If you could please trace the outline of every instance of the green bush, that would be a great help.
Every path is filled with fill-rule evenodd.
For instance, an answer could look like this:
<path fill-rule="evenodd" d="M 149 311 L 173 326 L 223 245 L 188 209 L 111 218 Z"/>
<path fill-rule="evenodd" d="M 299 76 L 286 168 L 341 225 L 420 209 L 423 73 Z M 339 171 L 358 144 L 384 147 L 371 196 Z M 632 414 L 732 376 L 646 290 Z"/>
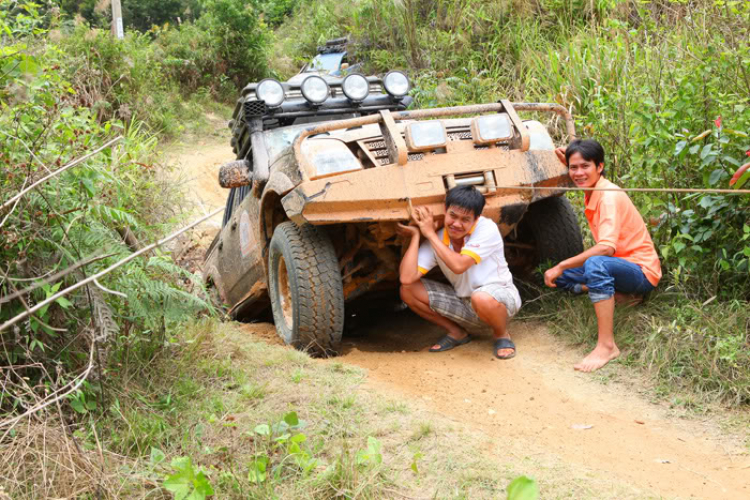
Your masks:
<path fill-rule="evenodd" d="M 165 110 L 155 105 L 154 94 L 168 94 L 176 90 L 163 74 L 162 65 L 163 54 L 157 46 L 153 45 L 149 36 L 135 32 L 128 33 L 124 40 L 115 40 L 108 31 L 89 27 L 80 23 L 74 31 L 60 40 L 60 49 L 68 56 L 64 70 L 77 94 L 80 105 L 91 108 L 101 123 L 113 119 L 130 120 L 134 115 L 144 119 Z M 174 95 L 173 100 L 177 102 L 180 95 Z"/>
<path fill-rule="evenodd" d="M 132 36 L 120 46 L 95 31 L 80 32 L 57 44 L 40 29 L 40 16 L 34 5 L 0 0 L 0 32 L 5 33 L 0 81 L 0 202 L 5 202 L 25 186 L 70 161 L 96 149 L 117 134 L 125 136 L 123 141 L 29 192 L 13 206 L 0 212 L 0 300 L 0 322 L 4 322 L 63 288 L 105 268 L 132 252 L 119 234 L 127 228 L 141 241 L 152 241 L 179 220 L 171 208 L 178 193 L 158 176 L 153 164 L 157 139 L 132 117 L 125 127 L 123 108 L 131 101 L 145 100 L 149 89 L 148 66 L 156 58 L 140 36 Z M 2 366 L 21 366 L 6 379 L 0 406 L 0 415 L 32 407 L 36 401 L 70 381 L 88 362 L 89 346 L 97 337 L 102 353 L 125 339 L 148 337 L 157 348 L 162 343 L 156 333 L 189 313 L 196 313 L 211 307 L 182 287 L 195 279 L 177 266 L 168 255 L 157 251 L 150 257 L 138 259 L 99 280 L 99 286 L 89 286 L 56 301 L 0 334 L 3 348 L 0 358 Z M 92 401 L 77 393 L 71 403 L 81 411 L 90 410 Z M 53 280 L 54 275 L 91 258 L 99 259 Z M 34 289 L 18 298 L 7 299 L 28 286 Z M 7 16 L 9 6 L 21 10 Z M 111 98 L 112 107 L 98 104 Z"/>
<path fill-rule="evenodd" d="M 264 20 L 271 26 L 276 27 L 284 22 L 287 16 L 291 15 L 294 11 L 295 8 L 303 2 L 300 0 L 259 0 L 259 6 L 264 16 Z"/>
<path fill-rule="evenodd" d="M 217 63 L 219 71 L 233 81 L 238 89 L 250 82 L 259 80 L 267 74 L 265 52 L 271 35 L 261 17 L 259 8 L 253 3 L 249 3 L 242 0 L 204 0 L 202 17 L 197 22 L 197 26 L 208 33 L 218 57 Z"/>
<path fill-rule="evenodd" d="M 69 31 L 64 28 L 55 32 L 60 39 L 58 47 L 71 57 L 64 70 L 81 100 L 80 104 L 93 108 L 100 122 L 115 118 L 127 121 L 134 117 L 145 122 L 156 131 L 167 137 L 173 136 L 182 130 L 182 123 L 196 118 L 197 106 L 185 106 L 185 102 L 208 95 L 225 102 L 234 100 L 239 90 L 249 82 L 263 77 L 267 71 L 265 52 L 270 33 L 260 18 L 258 9 L 237 0 L 204 1 L 201 18 L 195 23 L 187 22 L 177 25 L 155 26 L 146 33 L 127 31 L 124 40 L 112 39 L 109 30 L 89 27 L 87 23 L 79 22 Z"/>
<path fill-rule="evenodd" d="M 162 49 L 164 56 L 162 60 L 163 68 L 163 75 L 170 81 L 179 83 L 181 93 L 186 96 L 201 89 L 207 89 L 210 94 L 219 99 L 225 101 L 236 99 L 237 95 L 237 89 L 233 83 L 226 75 L 226 64 L 219 55 L 217 49 L 218 45 L 208 32 L 193 24 L 185 23 L 181 27 L 155 31 L 157 35 L 155 42 Z"/>

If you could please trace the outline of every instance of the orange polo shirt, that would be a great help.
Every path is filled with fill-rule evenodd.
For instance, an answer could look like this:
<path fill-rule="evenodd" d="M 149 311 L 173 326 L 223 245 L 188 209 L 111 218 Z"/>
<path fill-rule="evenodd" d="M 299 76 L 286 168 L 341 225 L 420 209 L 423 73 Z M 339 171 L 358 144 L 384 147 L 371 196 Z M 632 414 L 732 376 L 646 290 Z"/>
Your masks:
<path fill-rule="evenodd" d="M 615 250 L 614 257 L 622 258 L 639 266 L 648 280 L 652 285 L 657 286 L 662 275 L 660 263 L 655 247 L 642 217 L 628 196 L 624 191 L 588 191 L 585 196 L 585 214 L 590 226 L 595 241 L 599 244 L 610 246 Z M 614 184 L 601 176 L 595 187 L 600 188 L 619 188 Z"/>

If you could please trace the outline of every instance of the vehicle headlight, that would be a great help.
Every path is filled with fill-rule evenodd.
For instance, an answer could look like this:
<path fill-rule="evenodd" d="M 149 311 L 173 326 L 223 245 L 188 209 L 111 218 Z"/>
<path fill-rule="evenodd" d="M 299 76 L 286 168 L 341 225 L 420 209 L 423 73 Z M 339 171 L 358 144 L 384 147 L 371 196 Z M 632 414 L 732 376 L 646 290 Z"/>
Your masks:
<path fill-rule="evenodd" d="M 274 79 L 263 79 L 256 87 L 255 93 L 258 99 L 264 101 L 268 107 L 277 107 L 281 105 L 285 98 L 285 94 L 284 89 L 280 82 Z"/>
<path fill-rule="evenodd" d="M 385 77 L 383 81 L 385 89 L 392 97 L 403 97 L 409 92 L 409 81 L 405 74 L 399 71 L 390 71 Z"/>
<path fill-rule="evenodd" d="M 301 85 L 301 91 L 306 100 L 314 104 L 321 104 L 329 97 L 330 91 L 327 82 L 321 77 L 313 75 L 305 79 Z"/>
<path fill-rule="evenodd" d="M 346 97 L 352 101 L 359 102 L 363 101 L 369 95 L 369 83 L 364 76 L 357 74 L 351 74 L 344 78 L 342 85 L 342 90 Z"/>
<path fill-rule="evenodd" d="M 406 126 L 405 140 L 409 151 L 427 151 L 446 147 L 447 140 L 447 136 L 444 124 L 440 121 L 435 120 L 431 121 L 426 121 L 411 123 Z"/>
<path fill-rule="evenodd" d="M 524 124 L 529 132 L 530 142 L 529 150 L 547 150 L 551 151 L 555 149 L 554 144 L 545 126 L 541 123 L 537 121 L 526 121 Z"/>
<path fill-rule="evenodd" d="M 311 178 L 318 178 L 363 169 L 363 166 L 347 146 L 342 141 L 335 139 L 309 139 L 303 142 L 302 148 L 302 152 L 309 161 L 315 167 L 315 172 L 311 172 Z"/>
<path fill-rule="evenodd" d="M 492 144 L 503 140 L 507 140 L 513 138 L 513 128 L 511 122 L 506 114 L 489 115 L 481 116 L 474 119 L 471 124 L 471 129 L 473 140 L 476 144 Z"/>

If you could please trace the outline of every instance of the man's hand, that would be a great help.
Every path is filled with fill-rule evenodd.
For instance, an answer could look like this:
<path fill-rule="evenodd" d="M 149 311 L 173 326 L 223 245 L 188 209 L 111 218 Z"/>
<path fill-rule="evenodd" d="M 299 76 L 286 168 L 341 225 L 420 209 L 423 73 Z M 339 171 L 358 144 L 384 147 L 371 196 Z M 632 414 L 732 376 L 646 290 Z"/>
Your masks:
<path fill-rule="evenodd" d="M 426 207 L 414 207 L 414 219 L 422 234 L 427 238 L 436 233 L 436 226 L 433 215 L 430 208 L 425 206 Z"/>
<path fill-rule="evenodd" d="M 406 238 L 412 238 L 416 237 L 419 238 L 420 232 L 419 228 L 414 221 L 411 221 L 408 226 L 400 223 L 397 224 L 397 233 Z"/>
<path fill-rule="evenodd" d="M 555 281 L 563 274 L 564 270 L 558 266 L 554 266 L 546 271 L 544 274 L 544 281 L 546 286 L 554 288 L 556 287 Z"/>
<path fill-rule="evenodd" d="M 567 148 L 565 147 L 559 147 L 555 149 L 555 153 L 558 158 L 563 165 L 567 166 L 567 163 L 565 153 Z"/>

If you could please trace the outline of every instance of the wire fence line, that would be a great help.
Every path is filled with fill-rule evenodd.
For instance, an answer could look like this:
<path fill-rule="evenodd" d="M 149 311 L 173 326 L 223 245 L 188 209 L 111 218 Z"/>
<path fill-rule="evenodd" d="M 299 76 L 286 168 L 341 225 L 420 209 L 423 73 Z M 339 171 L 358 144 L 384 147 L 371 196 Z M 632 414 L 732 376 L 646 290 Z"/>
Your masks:
<path fill-rule="evenodd" d="M 224 206 L 178 230 L 164 238 L 141 249 L 118 261 L 102 271 L 76 283 L 58 292 L 41 302 L 12 318 L 8 320 L 0 326 L 0 332 L 8 328 L 23 319 L 31 315 L 45 306 L 54 302 L 65 295 L 99 279 L 103 276 L 141 255 L 159 247 L 216 215 L 224 211 Z"/>

